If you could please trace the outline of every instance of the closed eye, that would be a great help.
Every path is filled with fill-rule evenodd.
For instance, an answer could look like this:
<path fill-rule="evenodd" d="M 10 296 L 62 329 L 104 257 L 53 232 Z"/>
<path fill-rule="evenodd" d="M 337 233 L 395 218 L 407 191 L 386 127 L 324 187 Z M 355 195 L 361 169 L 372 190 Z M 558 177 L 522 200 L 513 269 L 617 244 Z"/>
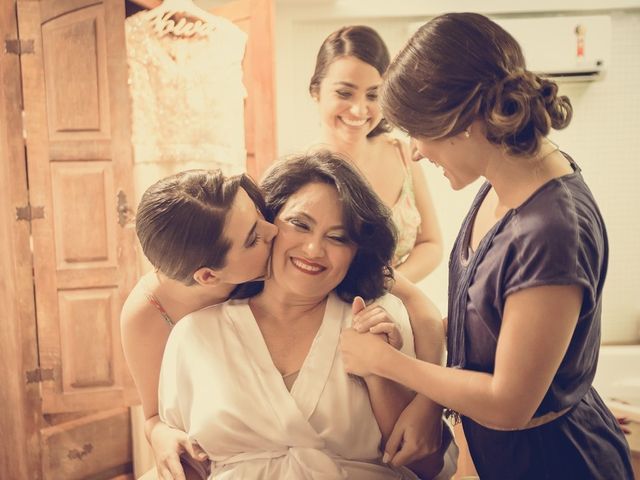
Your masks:
<path fill-rule="evenodd" d="M 255 247 L 262 238 L 262 236 L 257 233 L 256 233 L 252 240 L 246 245 L 248 249 L 249 248 Z"/>
<path fill-rule="evenodd" d="M 309 229 L 309 225 L 302 221 L 298 219 L 294 218 L 290 219 L 289 222 L 297 228 L 304 231 L 308 231 Z"/>
<path fill-rule="evenodd" d="M 340 244 L 346 244 L 350 243 L 350 241 L 348 237 L 344 236 L 338 236 L 332 235 L 334 236 L 329 236 L 328 238 L 333 241 Z"/>

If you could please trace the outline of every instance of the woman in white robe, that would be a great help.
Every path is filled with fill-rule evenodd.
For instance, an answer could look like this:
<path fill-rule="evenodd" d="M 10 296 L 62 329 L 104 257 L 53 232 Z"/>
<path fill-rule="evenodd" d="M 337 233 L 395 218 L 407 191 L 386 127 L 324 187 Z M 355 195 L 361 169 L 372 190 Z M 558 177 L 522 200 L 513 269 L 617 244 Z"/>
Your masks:
<path fill-rule="evenodd" d="M 405 352 L 413 356 L 413 337 L 404 306 L 395 298 L 384 294 L 395 238 L 388 210 L 353 168 L 328 152 L 318 152 L 275 166 L 262 184 L 280 236 L 274 239 L 270 275 L 264 282 L 264 289 L 252 297 L 202 309 L 184 318 L 172 331 L 164 353 L 159 386 L 159 415 L 164 422 L 185 432 L 205 450 L 212 462 L 210 479 L 250 478 L 273 479 L 332 479 L 341 478 L 364 479 L 418 478 L 408 469 L 382 464 L 380 446 L 412 395 L 377 377 L 358 378 L 346 375 L 338 345 L 341 330 L 350 327 L 353 318 L 351 302 L 357 295 L 376 302 L 384 308 L 368 307 L 374 313 L 366 322 L 379 323 L 379 330 L 391 336 L 400 332 Z M 450 469 L 433 478 L 447 478 L 451 473 Z M 389 316 L 398 323 L 390 325 Z"/>
<path fill-rule="evenodd" d="M 405 469 L 405 476 L 381 464 L 379 449 L 381 434 L 370 404 L 366 387 L 360 379 L 346 374 L 337 346 L 341 330 L 351 326 L 351 307 L 331 292 L 327 300 L 322 322 L 291 391 L 287 390 L 281 374 L 275 366 L 248 300 L 235 300 L 201 310 L 183 319 L 171 333 L 165 352 L 160 380 L 160 416 L 170 425 L 186 431 L 208 454 L 212 462 L 210 478 L 316 479 L 359 478 L 365 479 L 412 478 Z M 388 295 L 380 300 L 402 327 L 405 352 L 411 354 L 413 341 L 406 314 L 400 302 Z"/>

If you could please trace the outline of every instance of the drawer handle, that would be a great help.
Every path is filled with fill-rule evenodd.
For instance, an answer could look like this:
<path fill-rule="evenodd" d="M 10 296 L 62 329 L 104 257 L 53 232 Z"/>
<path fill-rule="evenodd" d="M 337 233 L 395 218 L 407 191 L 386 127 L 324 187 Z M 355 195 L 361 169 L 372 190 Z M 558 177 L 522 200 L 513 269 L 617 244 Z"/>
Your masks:
<path fill-rule="evenodd" d="M 68 452 L 67 457 L 72 460 L 75 459 L 82 460 L 82 458 L 92 452 L 93 448 L 93 446 L 91 443 L 87 443 L 83 445 L 82 450 L 74 449 L 70 449 Z"/>

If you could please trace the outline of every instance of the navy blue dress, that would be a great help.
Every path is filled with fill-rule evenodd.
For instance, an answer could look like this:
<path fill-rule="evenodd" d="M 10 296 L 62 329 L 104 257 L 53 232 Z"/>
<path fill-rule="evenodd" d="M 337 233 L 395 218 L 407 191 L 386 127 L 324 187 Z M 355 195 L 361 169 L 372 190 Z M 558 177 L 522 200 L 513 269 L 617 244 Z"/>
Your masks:
<path fill-rule="evenodd" d="M 448 366 L 493 374 L 497 342 L 505 301 L 508 295 L 526 288 L 545 285 L 578 285 L 583 287 L 584 295 L 579 319 L 566 354 L 534 417 L 571 408 L 565 415 L 538 427 L 515 431 L 500 431 L 487 428 L 466 417 L 462 417 L 464 431 L 476 469 L 483 480 L 532 479 L 607 479 L 618 480 L 633 479 L 628 444 L 614 417 L 592 387 L 600 344 L 602 290 L 608 264 L 608 246 L 605 226 L 598 207 L 577 166 L 570 158 L 575 172 L 547 182 L 518 208 L 510 210 L 485 236 L 475 252 L 470 252 L 470 236 L 476 213 L 491 187 L 487 182 L 482 186 L 463 224 L 451 254 L 449 266 L 448 347 Z"/>

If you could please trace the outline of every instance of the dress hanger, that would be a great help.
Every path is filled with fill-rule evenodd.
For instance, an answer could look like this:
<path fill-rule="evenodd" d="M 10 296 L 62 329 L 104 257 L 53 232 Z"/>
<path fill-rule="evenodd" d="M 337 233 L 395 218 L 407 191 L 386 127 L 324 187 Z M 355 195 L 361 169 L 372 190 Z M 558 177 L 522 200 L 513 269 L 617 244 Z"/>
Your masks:
<path fill-rule="evenodd" d="M 146 12 L 146 19 L 151 22 L 155 31 L 160 37 L 170 34 L 179 37 L 205 36 L 211 33 L 215 28 L 217 17 L 211 13 L 199 7 L 191 0 L 164 0 L 161 5 Z M 175 14 L 179 14 L 177 18 Z"/>

